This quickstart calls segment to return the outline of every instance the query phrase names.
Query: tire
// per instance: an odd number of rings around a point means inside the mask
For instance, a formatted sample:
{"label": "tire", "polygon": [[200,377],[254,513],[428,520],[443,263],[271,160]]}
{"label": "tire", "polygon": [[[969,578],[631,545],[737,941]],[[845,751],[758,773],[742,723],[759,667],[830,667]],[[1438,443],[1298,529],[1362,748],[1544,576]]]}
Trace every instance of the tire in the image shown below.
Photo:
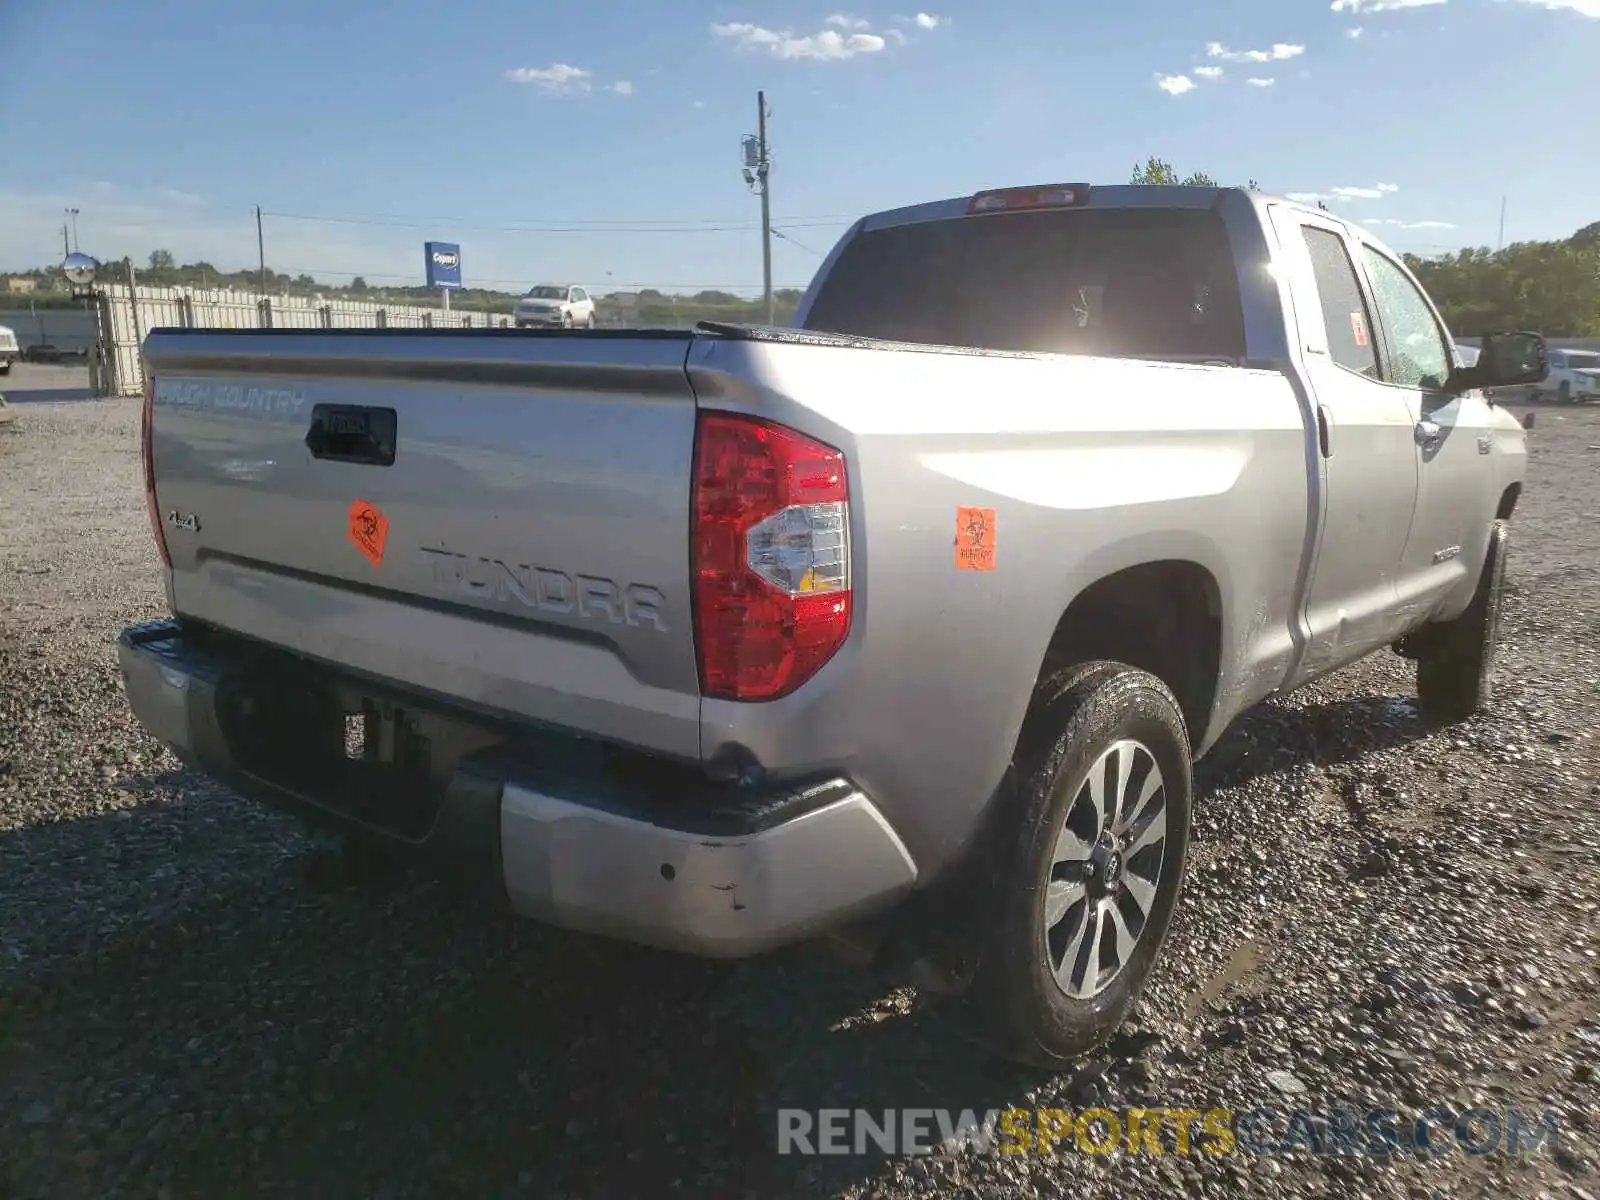
{"label": "tire", "polygon": [[596,321],[595,317],[592,313],[586,318],[585,328],[592,331],[596,326]]}
{"label": "tire", "polygon": [[1505,566],[1509,540],[1509,522],[1497,519],[1492,526],[1486,557],[1478,585],[1468,606],[1456,619],[1430,628],[1421,640],[1417,656],[1419,708],[1425,721],[1440,725],[1455,724],[1486,708],[1492,702],[1504,587]]}
{"label": "tire", "polygon": [[4,362],[0,362],[0,376],[10,375],[12,365],[9,361]]}
{"label": "tire", "polygon": [[1558,386],[1557,395],[1558,401],[1563,404],[1569,404],[1573,402],[1570,382],[1564,381]]}
{"label": "tire", "polygon": [[[979,1039],[997,1053],[1023,1063],[1052,1070],[1108,1041],[1134,1005],[1160,953],[1183,882],[1190,828],[1192,785],[1190,743],[1178,703],[1159,678],[1120,663],[1095,662],[1064,670],[1042,687],[1018,745],[1014,818],[999,841],[993,923],[965,1003]],[[1107,827],[1104,810],[1096,814],[1090,780],[1095,772],[1117,789],[1123,755],[1128,757],[1126,807],[1118,805],[1110,825],[1119,831],[1164,828],[1164,835],[1136,850],[1118,870],[1126,850],[1090,842],[1093,826]],[[1105,963],[1105,937],[1117,938],[1111,908],[1134,939],[1113,972]],[[1158,790],[1145,795],[1153,770],[1161,773]],[[1091,979],[1091,960],[1102,978]]]}

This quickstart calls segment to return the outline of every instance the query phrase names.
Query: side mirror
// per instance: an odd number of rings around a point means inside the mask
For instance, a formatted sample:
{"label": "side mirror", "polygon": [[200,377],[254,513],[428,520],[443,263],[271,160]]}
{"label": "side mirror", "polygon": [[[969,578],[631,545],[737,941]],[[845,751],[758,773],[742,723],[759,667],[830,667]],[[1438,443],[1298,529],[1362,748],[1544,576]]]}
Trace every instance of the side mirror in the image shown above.
{"label": "side mirror", "polygon": [[1497,332],[1484,335],[1476,364],[1454,372],[1447,388],[1454,392],[1491,388],[1507,387],[1542,382],[1548,375],[1548,366],[1545,342],[1541,335],[1531,332]]}

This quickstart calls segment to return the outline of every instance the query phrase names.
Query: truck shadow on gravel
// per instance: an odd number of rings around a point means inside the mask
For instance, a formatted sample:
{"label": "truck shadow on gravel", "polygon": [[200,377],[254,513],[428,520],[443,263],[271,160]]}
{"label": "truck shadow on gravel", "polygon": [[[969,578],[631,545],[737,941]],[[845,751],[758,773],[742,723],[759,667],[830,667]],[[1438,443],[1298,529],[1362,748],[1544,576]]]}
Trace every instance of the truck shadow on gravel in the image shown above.
{"label": "truck shadow on gravel", "polygon": [[[119,1186],[186,1197],[273,1189],[294,1196],[640,1196],[681,1188],[700,1197],[830,1195],[893,1172],[925,1188],[936,1182],[990,1191],[992,1163],[883,1162],[882,1156],[779,1156],[779,1110],[941,1108],[982,1114],[1023,1104],[1091,1104],[1113,1086],[1126,1099],[1153,1082],[1138,1056],[1155,1038],[1136,1023],[1080,1070],[1057,1079],[996,1062],[957,1040],[915,999],[806,946],[738,964],[712,963],[553,931],[513,920],[408,871],[350,882],[284,820],[241,803],[185,771],[164,771],[122,785],[147,803],[99,818],[0,835],[2,907],[13,912],[30,871],[71,872],[78,902],[50,942],[0,965],[0,1102],[24,1121],[0,1127],[0,1162],[9,1164],[10,1195],[93,1196]],[[1231,729],[1199,774],[1203,794],[1311,761],[1333,764],[1425,733],[1406,701],[1376,696],[1330,704],[1264,706]],[[1086,1168],[1069,1156],[1048,1168],[1062,1182]]]}
{"label": "truck shadow on gravel", "polygon": [[1202,816],[1205,795],[1220,788],[1234,787],[1299,766],[1338,767],[1373,753],[1417,741],[1433,732],[1420,718],[1414,698],[1405,695],[1360,696],[1331,702],[1267,701],[1233,724],[1195,769],[1195,786]]}

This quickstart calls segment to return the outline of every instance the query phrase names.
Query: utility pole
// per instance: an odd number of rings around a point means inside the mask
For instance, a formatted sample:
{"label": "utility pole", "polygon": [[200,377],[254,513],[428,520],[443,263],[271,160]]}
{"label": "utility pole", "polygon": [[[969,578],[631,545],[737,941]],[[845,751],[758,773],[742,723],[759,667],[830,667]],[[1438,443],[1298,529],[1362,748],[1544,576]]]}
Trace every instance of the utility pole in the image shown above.
{"label": "utility pole", "polygon": [[64,258],[69,257],[72,252],[69,236],[68,226],[64,224],[61,229],[63,236]]}
{"label": "utility pole", "polygon": [[764,91],[758,91],[758,138],[759,158],[757,170],[760,188],[762,232],[763,275],[765,314],[766,325],[774,325],[774,305],[771,262],[770,186],[770,159],[766,131],[767,108],[764,97]]}
{"label": "utility pole", "polygon": [[68,208],[66,211],[69,217],[71,225],[71,232],[72,248],[74,252],[80,250],[76,220],[80,210],[76,208]]}
{"label": "utility pole", "polygon": [[1503,195],[1499,223],[1499,233],[1497,250],[1503,250],[1504,246],[1504,238],[1507,197]]}
{"label": "utility pole", "polygon": [[744,136],[741,141],[743,176],[746,186],[758,192],[761,202],[761,219],[765,320],[768,325],[774,324],[774,305],[771,268],[771,230],[769,185],[771,161],[766,134],[766,120],[768,112],[763,91],[758,91],[758,111],[757,134]]}
{"label": "utility pole", "polygon": [[264,257],[264,238],[262,224],[262,210],[258,204],[255,209],[258,238],[259,289],[262,294],[266,295],[266,277]]}

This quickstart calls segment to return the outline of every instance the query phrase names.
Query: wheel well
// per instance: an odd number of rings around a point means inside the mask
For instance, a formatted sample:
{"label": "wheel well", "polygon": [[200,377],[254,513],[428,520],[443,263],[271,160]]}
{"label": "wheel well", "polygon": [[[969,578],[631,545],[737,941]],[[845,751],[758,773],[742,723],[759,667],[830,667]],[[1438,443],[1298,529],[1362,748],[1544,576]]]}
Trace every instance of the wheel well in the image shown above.
{"label": "wheel well", "polygon": [[1520,497],[1522,488],[1520,483],[1513,483],[1506,490],[1502,496],[1496,511],[1496,519],[1504,520],[1510,518]]}
{"label": "wheel well", "polygon": [[1212,573],[1194,562],[1173,560],[1143,564],[1117,572],[1092,584],[1077,596],[1058,621],[1041,667],[1041,680],[1060,668],[1093,659],[1112,658],[1156,675],[1172,689],[1194,741],[1199,742],[1209,721],[1218,683],[1221,645],[1220,592]]}

